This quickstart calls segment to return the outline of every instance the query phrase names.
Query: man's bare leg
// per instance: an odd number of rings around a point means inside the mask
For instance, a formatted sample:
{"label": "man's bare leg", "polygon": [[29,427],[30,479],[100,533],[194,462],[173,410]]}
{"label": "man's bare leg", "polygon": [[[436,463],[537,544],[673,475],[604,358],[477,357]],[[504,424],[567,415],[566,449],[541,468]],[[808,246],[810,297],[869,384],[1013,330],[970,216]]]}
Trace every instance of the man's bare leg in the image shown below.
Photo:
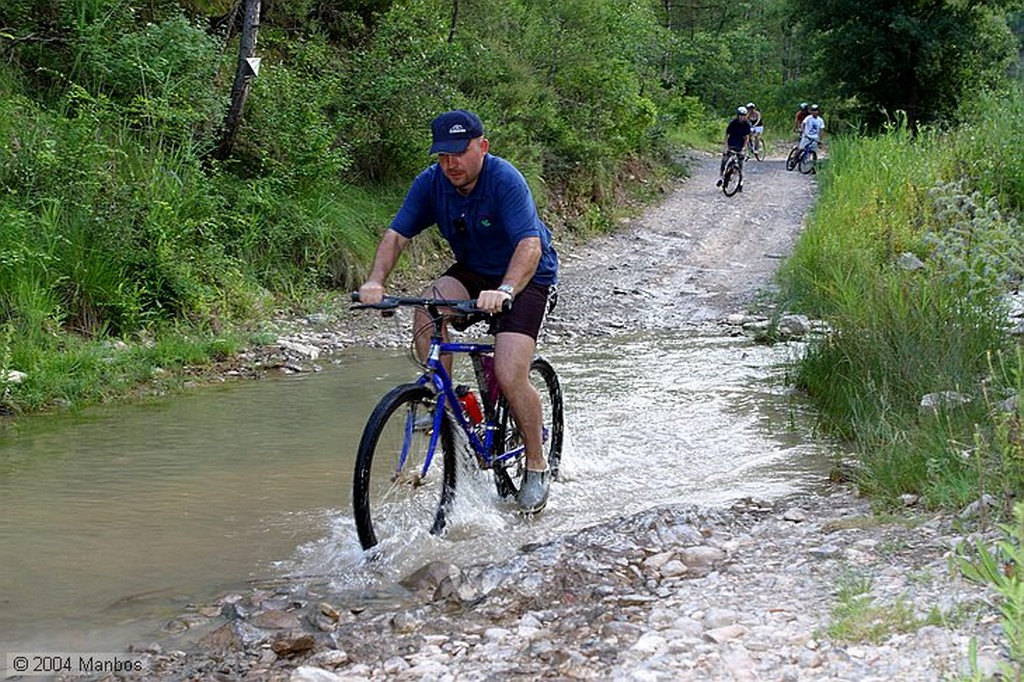
{"label": "man's bare leg", "polygon": [[[469,296],[468,292],[458,279],[447,276],[442,276],[427,287],[421,296],[453,300],[466,300]],[[421,361],[425,361],[430,343],[430,339],[433,329],[432,323],[427,312],[421,309],[416,309],[414,316],[413,331],[417,356]],[[452,359],[450,355],[444,355],[442,361],[450,376],[452,369]],[[443,330],[445,340],[447,338],[447,325]]]}
{"label": "man's bare leg", "polygon": [[520,429],[526,453],[527,468],[534,471],[543,471],[547,469],[547,462],[543,448],[542,429],[542,409],[540,397],[536,389],[529,380],[529,370],[534,354],[536,343],[530,336],[521,333],[505,332],[497,335],[495,343],[495,371],[500,389],[508,401]]}

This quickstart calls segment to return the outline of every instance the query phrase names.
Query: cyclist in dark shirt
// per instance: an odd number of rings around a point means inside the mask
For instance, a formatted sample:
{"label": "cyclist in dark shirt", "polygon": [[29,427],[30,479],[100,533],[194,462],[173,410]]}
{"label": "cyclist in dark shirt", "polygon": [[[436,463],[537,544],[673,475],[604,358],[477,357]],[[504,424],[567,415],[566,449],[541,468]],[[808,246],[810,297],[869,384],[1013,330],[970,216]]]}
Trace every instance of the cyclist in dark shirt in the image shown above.
{"label": "cyclist in dark shirt", "polygon": [[[742,106],[737,108],[735,117],[731,120],[726,129],[724,142],[725,146],[722,156],[720,167],[720,176],[717,182],[718,187],[723,184],[723,176],[730,151],[736,152],[741,170],[744,158],[743,152],[746,147],[751,130],[751,126],[747,120],[748,109]],[[738,191],[743,191],[741,184]]]}
{"label": "cyclist in dark shirt", "polygon": [[[543,510],[549,494],[550,471],[543,449],[541,404],[539,394],[530,382],[529,373],[539,331],[557,280],[558,258],[552,244],[552,233],[540,218],[527,183],[519,171],[506,160],[490,154],[482,123],[473,112],[455,109],[433,119],[431,152],[438,160],[415,178],[401,207],[380,241],[369,277],[359,290],[361,303],[375,304],[384,296],[386,281],[408,241],[435,223],[451,248],[456,262],[427,288],[426,296],[455,300],[475,298],[480,309],[498,313],[506,301],[515,300],[510,311],[500,316],[495,340],[495,372],[501,392],[508,400],[520,428],[526,455],[526,470],[518,495],[518,507],[527,514]],[[425,311],[417,311],[413,328],[420,358],[426,354],[431,326]]]}

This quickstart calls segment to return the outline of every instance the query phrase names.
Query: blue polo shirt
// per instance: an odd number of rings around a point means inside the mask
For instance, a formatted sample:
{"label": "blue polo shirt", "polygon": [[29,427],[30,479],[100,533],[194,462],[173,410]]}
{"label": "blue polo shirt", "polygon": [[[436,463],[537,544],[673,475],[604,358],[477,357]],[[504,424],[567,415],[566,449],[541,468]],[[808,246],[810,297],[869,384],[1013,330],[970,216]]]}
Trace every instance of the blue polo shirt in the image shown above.
{"label": "blue polo shirt", "polygon": [[473,192],[464,197],[454,188],[436,162],[419,174],[412,184],[400,209],[390,225],[392,229],[409,239],[436,223],[451,248],[456,261],[482,276],[503,277],[517,245],[523,238],[536,237],[541,241],[542,253],[533,281],[544,286],[557,282],[558,259],[552,243],[552,233],[540,219],[529,188],[521,173],[509,162],[488,153]]}

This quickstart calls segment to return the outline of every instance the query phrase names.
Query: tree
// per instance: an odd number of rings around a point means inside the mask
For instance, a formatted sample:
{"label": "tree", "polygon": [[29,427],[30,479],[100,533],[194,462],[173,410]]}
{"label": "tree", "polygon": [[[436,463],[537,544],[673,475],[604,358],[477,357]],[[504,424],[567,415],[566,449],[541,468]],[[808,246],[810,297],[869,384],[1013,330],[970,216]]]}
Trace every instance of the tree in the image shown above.
{"label": "tree", "polygon": [[250,61],[255,55],[261,4],[261,0],[245,0],[245,10],[240,41],[238,65],[232,89],[231,106],[226,117],[223,136],[215,156],[222,159],[229,157],[233,148],[248,94],[249,82],[255,75],[255,71]]}
{"label": "tree", "polygon": [[975,90],[1000,83],[1016,55],[1016,42],[1006,22],[1006,11],[1013,2],[952,0],[790,0],[793,20],[810,51],[806,55],[821,72],[824,88],[833,90],[836,98],[845,98],[868,123],[879,123],[901,109],[913,124],[952,116],[961,98]]}

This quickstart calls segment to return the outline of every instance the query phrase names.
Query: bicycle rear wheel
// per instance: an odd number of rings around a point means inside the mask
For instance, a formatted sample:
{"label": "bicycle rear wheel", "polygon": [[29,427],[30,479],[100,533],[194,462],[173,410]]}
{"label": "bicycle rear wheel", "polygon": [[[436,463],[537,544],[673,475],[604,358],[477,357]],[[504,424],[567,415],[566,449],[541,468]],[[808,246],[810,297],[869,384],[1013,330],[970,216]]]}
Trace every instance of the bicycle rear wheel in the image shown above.
{"label": "bicycle rear wheel", "polygon": [[799,167],[800,172],[804,174],[809,174],[815,172],[816,158],[816,151],[811,150],[807,150],[800,160]]}
{"label": "bicycle rear wheel", "polygon": [[725,171],[722,188],[725,195],[731,197],[737,193],[742,183],[742,172],[739,167],[735,162],[730,162]]}
{"label": "bicycle rear wheel", "polygon": [[799,161],[800,157],[800,150],[798,146],[793,147],[788,156],[786,162],[786,170],[791,171],[795,169]]}
{"label": "bicycle rear wheel", "polygon": [[404,384],[393,389],[382,398],[369,417],[358,448],[353,485],[353,511],[359,539],[364,550],[375,546],[381,539],[397,537],[427,527],[432,534],[443,531],[447,512],[454,498],[456,475],[451,419],[446,413],[440,421],[440,433],[435,435],[437,400],[431,389],[417,384]]}
{"label": "bicycle rear wheel", "polygon": [[[541,402],[543,444],[552,479],[557,479],[562,451],[564,428],[564,421],[562,392],[556,372],[548,361],[540,357],[534,357],[530,369],[530,381],[539,394]],[[494,443],[495,460],[493,468],[498,494],[504,497],[515,497],[525,471],[526,463],[519,427],[505,397],[500,396],[496,410],[498,428]]]}

